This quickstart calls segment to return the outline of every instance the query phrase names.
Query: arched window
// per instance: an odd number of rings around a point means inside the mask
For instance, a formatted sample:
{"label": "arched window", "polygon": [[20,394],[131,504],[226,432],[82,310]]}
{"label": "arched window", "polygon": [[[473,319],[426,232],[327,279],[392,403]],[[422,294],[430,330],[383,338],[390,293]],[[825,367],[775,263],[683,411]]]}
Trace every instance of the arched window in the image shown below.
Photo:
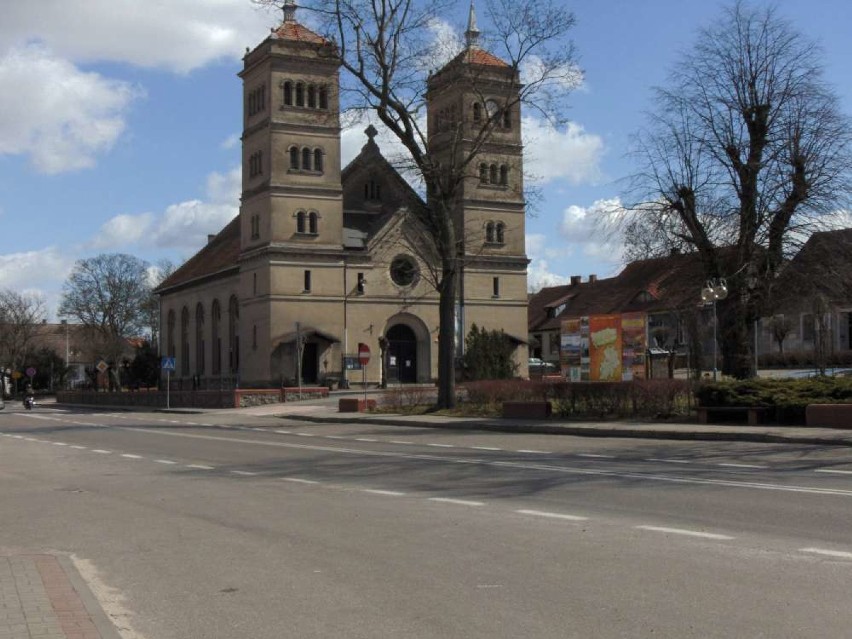
{"label": "arched window", "polygon": [[491,184],[498,184],[498,169],[496,164],[491,164],[489,171],[489,180]]}
{"label": "arched window", "polygon": [[495,242],[495,226],[493,222],[488,222],[486,225],[486,242],[491,243]]}
{"label": "arched window", "polygon": [[328,109],[328,91],[326,86],[321,86],[319,89],[319,109]]}
{"label": "arched window", "polygon": [[314,85],[309,85],[307,91],[307,103],[308,107],[312,108],[316,108],[316,89]]}
{"label": "arched window", "polygon": [[297,147],[294,146],[289,149],[290,157],[290,170],[299,170],[299,151]]}
{"label": "arched window", "polygon": [[313,167],[315,171],[320,172],[324,171],[323,162],[323,153],[321,149],[318,148],[314,150]]}
{"label": "arched window", "polygon": [[239,306],[236,296],[231,296],[228,308],[228,338],[229,370],[231,374],[237,374],[239,367]]}
{"label": "arched window", "polygon": [[283,89],[283,94],[284,104],[287,105],[292,106],[293,102],[293,89],[291,81],[285,81]]}
{"label": "arched window", "polygon": [[204,309],[202,304],[198,303],[196,308],[195,321],[195,364],[195,373],[202,376],[205,372],[205,352],[204,329]]}
{"label": "arched window", "polygon": [[167,318],[167,344],[166,351],[168,356],[172,358],[176,356],[175,339],[176,316],[174,310],[169,310]]}
{"label": "arched window", "polygon": [[487,184],[489,179],[488,172],[488,166],[484,163],[479,164],[479,179],[481,184]]}
{"label": "arched window", "polygon": [[302,151],[302,170],[311,170],[311,162],[312,154],[310,149],[306,147]]}
{"label": "arched window", "polygon": [[318,216],[316,212],[310,212],[308,219],[309,233],[315,235],[318,233]]}
{"label": "arched window", "polygon": [[212,375],[221,375],[221,338],[220,334],[221,316],[221,309],[218,300],[214,300],[211,309],[211,334],[212,356]]}
{"label": "arched window", "polygon": [[507,165],[500,165],[500,184],[504,186],[508,185],[508,169]]}
{"label": "arched window", "polygon": [[189,376],[190,370],[189,353],[190,349],[189,340],[189,311],[187,307],[184,307],[181,315],[181,347],[180,362],[181,374],[185,376]]}
{"label": "arched window", "polygon": [[296,84],[296,106],[304,106],[304,85],[300,82]]}
{"label": "arched window", "polygon": [[508,107],[503,110],[502,115],[502,120],[503,120],[502,124],[505,129],[510,129],[512,124],[511,119],[511,112]]}
{"label": "arched window", "polygon": [[482,107],[480,103],[477,102],[473,104],[473,121],[479,123],[482,119]]}
{"label": "arched window", "polygon": [[495,239],[498,244],[504,244],[505,229],[505,225],[501,222],[496,223],[496,235]]}
{"label": "arched window", "polygon": [[298,211],[296,215],[297,221],[297,232],[302,234],[306,232],[306,215],[304,211]]}

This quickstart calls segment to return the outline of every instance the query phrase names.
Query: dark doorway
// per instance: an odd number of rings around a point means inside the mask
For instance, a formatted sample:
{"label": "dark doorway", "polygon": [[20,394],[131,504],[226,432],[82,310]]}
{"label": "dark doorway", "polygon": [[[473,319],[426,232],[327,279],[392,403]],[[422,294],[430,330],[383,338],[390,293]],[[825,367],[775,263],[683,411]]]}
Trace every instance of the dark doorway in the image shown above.
{"label": "dark doorway", "polygon": [[387,332],[388,346],[387,356],[388,374],[388,381],[392,383],[417,383],[417,341],[414,331],[406,325],[399,324],[394,326]]}
{"label": "dark doorway", "polygon": [[304,343],[302,359],[302,381],[305,383],[317,383],[319,366],[318,363],[318,345],[315,343]]}

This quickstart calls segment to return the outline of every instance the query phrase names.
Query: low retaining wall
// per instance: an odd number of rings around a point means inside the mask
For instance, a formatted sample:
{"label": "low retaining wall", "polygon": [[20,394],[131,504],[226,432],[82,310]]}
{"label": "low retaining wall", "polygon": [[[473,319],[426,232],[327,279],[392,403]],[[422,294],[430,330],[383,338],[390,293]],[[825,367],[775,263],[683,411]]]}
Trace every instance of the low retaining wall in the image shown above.
{"label": "low retaining wall", "polygon": [[852,429],[852,404],[811,404],[806,407],[806,422],[807,426],[816,427],[826,427],[833,428]]}
{"label": "low retaining wall", "polygon": [[[242,408],[300,400],[299,388],[288,388],[267,389],[191,390],[185,391],[171,390],[168,397],[170,408],[204,408],[209,409]],[[143,391],[103,392],[91,391],[57,391],[57,402],[62,403],[101,406],[120,406],[150,408],[166,408],[166,391],[147,390]],[[329,390],[324,387],[302,387],[301,392],[301,399],[314,399],[328,396]]]}

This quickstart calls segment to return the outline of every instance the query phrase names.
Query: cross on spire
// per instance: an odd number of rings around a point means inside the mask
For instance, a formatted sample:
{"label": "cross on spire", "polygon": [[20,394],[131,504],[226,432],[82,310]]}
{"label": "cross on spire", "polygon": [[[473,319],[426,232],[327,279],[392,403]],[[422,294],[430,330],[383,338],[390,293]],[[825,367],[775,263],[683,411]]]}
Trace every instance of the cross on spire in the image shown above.
{"label": "cross on spire", "polygon": [[466,41],[467,48],[473,48],[478,46],[478,43],[480,32],[477,27],[474,0],[471,0],[469,13],[469,17],[467,29],[465,33]]}

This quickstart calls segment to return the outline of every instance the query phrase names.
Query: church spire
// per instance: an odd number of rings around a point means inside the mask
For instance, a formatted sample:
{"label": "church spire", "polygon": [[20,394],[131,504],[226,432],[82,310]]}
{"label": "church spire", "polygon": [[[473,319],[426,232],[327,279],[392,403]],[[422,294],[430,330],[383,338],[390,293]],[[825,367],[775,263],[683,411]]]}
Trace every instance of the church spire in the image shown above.
{"label": "church spire", "polygon": [[467,48],[474,48],[478,47],[478,43],[480,32],[477,27],[474,0],[471,0],[469,13],[469,17],[467,29],[465,33]]}
{"label": "church spire", "polygon": [[282,8],[284,16],[284,22],[295,22],[295,14],[297,6],[294,0],[285,0]]}

